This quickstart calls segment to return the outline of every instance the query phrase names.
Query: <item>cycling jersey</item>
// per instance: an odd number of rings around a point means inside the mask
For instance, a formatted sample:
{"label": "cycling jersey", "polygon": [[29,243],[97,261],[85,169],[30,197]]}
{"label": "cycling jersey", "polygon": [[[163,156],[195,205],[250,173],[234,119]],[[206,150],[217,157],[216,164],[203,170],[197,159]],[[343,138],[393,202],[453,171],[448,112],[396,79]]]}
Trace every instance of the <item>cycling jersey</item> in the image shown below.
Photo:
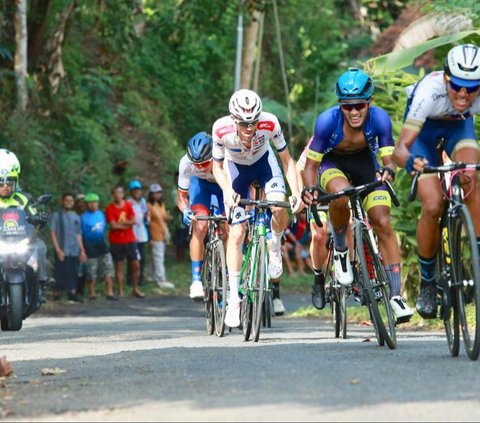
{"label": "cycling jersey", "polygon": [[180,161],[179,166],[178,189],[184,192],[188,192],[190,185],[190,178],[193,176],[200,179],[203,179],[210,182],[216,182],[216,181],[211,170],[206,171],[193,165],[193,162],[189,159],[187,155],[185,154]]}
{"label": "cycling jersey", "polygon": [[427,119],[438,120],[463,120],[472,116],[473,114],[480,113],[480,97],[476,98],[469,109],[462,113],[458,112],[451,103],[447,93],[447,86],[444,79],[444,71],[438,71],[429,74],[415,84],[405,88],[409,99],[407,106],[407,111],[405,117],[405,127],[416,130],[420,130]]}
{"label": "cycling jersey", "polygon": [[28,194],[22,193],[18,191],[14,191],[8,198],[0,198],[0,208],[4,208],[15,207],[23,210],[25,209],[28,213],[32,215],[36,214],[36,210],[29,205],[31,198]]}
{"label": "cycling jersey", "polygon": [[[307,152],[307,157],[315,161],[321,162],[323,157],[330,152],[339,144],[343,141],[344,137],[343,129],[344,121],[343,114],[339,106],[335,106],[320,114],[316,120],[314,136]],[[369,148],[374,153],[380,151],[381,158],[393,154],[394,146],[391,121],[386,111],[376,106],[371,106],[364,123],[363,130],[366,142]]]}
{"label": "cycling jersey", "polygon": [[212,131],[213,141],[213,150],[212,152],[214,160],[221,161],[226,159],[238,164],[245,165],[250,165],[258,161],[268,151],[272,149],[269,143],[270,139],[279,153],[288,147],[277,117],[270,113],[263,111],[260,115],[256,131],[252,139],[251,148],[244,147],[237,133],[235,121],[229,116],[222,117],[214,123]]}

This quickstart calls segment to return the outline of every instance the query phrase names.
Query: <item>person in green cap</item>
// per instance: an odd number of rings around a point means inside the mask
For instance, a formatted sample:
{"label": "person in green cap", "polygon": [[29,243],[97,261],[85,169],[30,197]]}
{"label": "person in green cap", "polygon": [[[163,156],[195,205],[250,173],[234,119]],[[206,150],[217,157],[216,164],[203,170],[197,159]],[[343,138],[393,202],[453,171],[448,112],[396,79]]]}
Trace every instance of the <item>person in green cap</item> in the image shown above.
{"label": "person in green cap", "polygon": [[95,282],[99,279],[105,280],[105,295],[108,300],[115,300],[118,298],[113,295],[113,284],[114,270],[112,258],[107,244],[105,238],[107,226],[105,215],[99,208],[100,197],[95,193],[91,192],[85,196],[86,210],[81,217],[81,225],[83,241],[88,259],[87,264],[87,277],[86,282],[88,291],[88,295],[90,300],[96,299],[95,288]]}

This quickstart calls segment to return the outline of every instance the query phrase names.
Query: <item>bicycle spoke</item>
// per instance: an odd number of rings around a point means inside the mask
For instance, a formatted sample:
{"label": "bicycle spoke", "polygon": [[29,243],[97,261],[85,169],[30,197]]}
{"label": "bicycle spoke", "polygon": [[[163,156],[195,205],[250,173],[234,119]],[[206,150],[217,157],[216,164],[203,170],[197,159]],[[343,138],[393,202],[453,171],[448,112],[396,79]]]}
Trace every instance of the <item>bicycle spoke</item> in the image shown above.
{"label": "bicycle spoke", "polygon": [[220,239],[215,245],[215,266],[213,282],[213,300],[212,298],[215,323],[215,332],[218,337],[222,337],[225,330],[225,326],[224,322],[226,311],[227,287],[226,266],[225,253],[223,243]]}

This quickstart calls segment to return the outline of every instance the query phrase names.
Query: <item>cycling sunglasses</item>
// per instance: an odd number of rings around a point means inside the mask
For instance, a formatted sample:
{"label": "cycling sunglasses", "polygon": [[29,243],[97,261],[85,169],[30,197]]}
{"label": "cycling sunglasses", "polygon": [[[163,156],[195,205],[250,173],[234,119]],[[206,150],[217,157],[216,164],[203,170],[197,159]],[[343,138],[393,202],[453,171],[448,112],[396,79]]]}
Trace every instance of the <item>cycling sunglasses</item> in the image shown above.
{"label": "cycling sunglasses", "polygon": [[0,187],[2,187],[6,186],[12,188],[13,188],[15,183],[13,181],[9,181],[3,182],[5,181],[0,181]]}
{"label": "cycling sunglasses", "polygon": [[471,94],[475,92],[480,88],[480,84],[475,86],[469,87],[462,86],[457,84],[452,81],[449,75],[446,75],[446,79],[450,86],[454,91],[459,92],[463,89],[469,94]]}
{"label": "cycling sunglasses", "polygon": [[211,160],[207,160],[207,161],[199,163],[193,163],[193,164],[196,168],[203,169],[204,169],[208,168],[211,163]]}
{"label": "cycling sunglasses", "polygon": [[358,111],[360,111],[366,108],[369,103],[368,100],[367,102],[355,103],[352,104],[348,103],[340,103],[341,108],[344,110],[349,112],[355,109]]}
{"label": "cycling sunglasses", "polygon": [[237,121],[237,123],[240,127],[248,129],[255,127],[256,127],[259,121],[258,119],[251,122],[249,122]]}

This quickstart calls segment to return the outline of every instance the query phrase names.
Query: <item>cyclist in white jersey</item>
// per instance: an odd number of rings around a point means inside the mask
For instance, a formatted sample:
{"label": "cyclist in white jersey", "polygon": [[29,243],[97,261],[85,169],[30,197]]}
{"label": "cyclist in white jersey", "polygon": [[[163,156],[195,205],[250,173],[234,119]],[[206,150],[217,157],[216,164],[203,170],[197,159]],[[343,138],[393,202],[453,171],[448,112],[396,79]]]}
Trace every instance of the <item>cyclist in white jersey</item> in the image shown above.
{"label": "cyclist in white jersey", "polygon": [[[244,209],[238,206],[239,198],[246,198],[251,184],[256,181],[260,184],[269,200],[286,201],[286,189],[284,179],[277,160],[269,141],[272,141],[280,159],[292,193],[290,199],[293,213],[299,211],[302,206],[299,194],[295,163],[290,154],[278,120],[274,114],[263,112],[261,98],[255,92],[242,89],[232,95],[229,105],[230,115],[219,119],[214,123],[212,131],[213,141],[213,173],[224,194],[224,198],[227,208],[234,208],[227,246],[227,265],[229,276],[230,295],[225,322],[229,327],[238,327],[240,323],[240,300],[238,294],[238,288],[242,257],[241,249],[245,236],[245,222],[247,218]],[[272,235],[269,258],[269,274],[272,279],[278,279],[282,272],[281,241],[282,235],[288,224],[288,212],[282,208],[273,208],[271,223]]]}
{"label": "cyclist in white jersey", "polygon": [[179,166],[178,187],[177,206],[183,214],[183,223],[188,226],[193,220],[193,228],[190,243],[190,253],[192,269],[192,281],[190,287],[190,298],[196,301],[201,301],[204,297],[204,291],[201,278],[204,255],[204,242],[209,224],[205,221],[197,221],[195,216],[202,215],[208,215],[212,206],[218,214],[224,213],[223,194],[212,173],[212,137],[204,131],[192,136],[187,145],[187,152],[180,161]]}
{"label": "cyclist in white jersey", "polygon": [[[393,157],[397,165],[406,168],[408,172],[422,171],[426,163],[437,167],[441,162],[436,150],[438,139],[443,137],[445,151],[454,162],[478,163],[480,155],[472,115],[480,113],[480,49],[471,43],[452,48],[446,58],[443,72],[434,72],[429,74],[412,87],[407,88],[409,98],[405,115],[405,121]],[[422,212],[417,225],[417,246],[421,273],[420,294],[416,304],[417,311],[423,318],[435,318],[437,313],[436,286],[435,278],[436,258],[440,240],[438,226],[443,206],[443,197],[440,180],[435,174],[425,174],[420,177],[418,183],[418,195],[422,204]],[[465,200],[472,216],[478,243],[480,249],[480,194],[478,190],[477,178],[466,178],[463,187],[466,192],[473,191]]]}

